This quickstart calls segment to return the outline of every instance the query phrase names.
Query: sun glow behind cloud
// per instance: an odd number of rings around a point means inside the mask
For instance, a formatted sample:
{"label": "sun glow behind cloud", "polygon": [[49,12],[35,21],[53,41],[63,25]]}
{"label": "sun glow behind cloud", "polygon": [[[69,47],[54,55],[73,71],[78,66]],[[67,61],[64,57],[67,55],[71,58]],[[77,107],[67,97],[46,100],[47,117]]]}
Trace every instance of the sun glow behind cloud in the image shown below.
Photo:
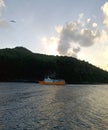
{"label": "sun glow behind cloud", "polygon": [[55,37],[49,37],[51,38],[43,37],[41,40],[43,47],[44,45],[45,50],[43,51],[47,54],[52,55],[58,55],[57,48],[57,44],[59,39]]}
{"label": "sun glow behind cloud", "polygon": [[[103,21],[101,21],[103,28],[100,28],[98,24],[93,18],[93,17],[85,19],[85,17],[84,19],[85,14],[81,13],[76,21],[71,21],[67,23],[64,25],[59,25],[55,27],[56,35],[56,36],[49,37],[45,37],[41,40],[43,44],[47,54],[58,55],[65,55],[74,57],[78,57],[79,59],[83,59],[82,58],[79,54],[80,51],[81,53],[84,47],[86,49],[91,48],[95,48],[99,49],[99,48],[98,46],[103,46],[103,47],[99,53],[99,51],[98,49],[98,53],[96,55],[98,59],[100,56],[100,59],[104,65],[104,59],[107,60],[108,60],[108,33],[106,29],[105,30],[104,25],[108,26],[108,2],[106,2],[101,8],[100,6],[100,11],[102,11],[104,15],[104,19],[100,19]],[[95,66],[98,62],[98,61],[96,62],[95,60]],[[92,54],[92,49],[91,50],[91,56]],[[99,66],[103,67],[100,65],[99,65]],[[94,56],[95,58],[95,55]]]}
{"label": "sun glow behind cloud", "polygon": [[103,12],[104,16],[104,18],[103,25],[104,23],[107,27],[108,25],[108,2],[106,2],[101,8]]}
{"label": "sun glow behind cloud", "polygon": [[77,53],[80,51],[81,47],[87,47],[91,46],[95,43],[95,39],[96,39],[100,36],[100,32],[98,28],[96,27],[98,26],[97,23],[93,22],[90,20],[86,22],[81,21],[82,17],[82,15],[79,15],[79,16],[78,20],[74,21],[71,21],[67,23],[64,25],[60,25],[55,27],[55,28],[57,35],[58,36],[54,37],[44,38],[43,42],[47,43],[47,47],[46,45],[45,48],[48,47],[46,48],[50,47],[50,50],[53,44],[56,44],[56,50],[57,48],[56,52],[57,52],[61,55],[67,55],[75,57],[77,57]]}

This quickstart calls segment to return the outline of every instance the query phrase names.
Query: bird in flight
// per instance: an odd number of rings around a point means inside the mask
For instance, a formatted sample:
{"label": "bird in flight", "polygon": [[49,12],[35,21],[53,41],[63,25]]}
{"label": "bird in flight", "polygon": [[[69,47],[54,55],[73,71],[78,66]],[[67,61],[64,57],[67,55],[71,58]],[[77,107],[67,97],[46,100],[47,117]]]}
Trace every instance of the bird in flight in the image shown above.
{"label": "bird in flight", "polygon": [[10,20],[10,22],[15,23],[17,22],[14,20]]}

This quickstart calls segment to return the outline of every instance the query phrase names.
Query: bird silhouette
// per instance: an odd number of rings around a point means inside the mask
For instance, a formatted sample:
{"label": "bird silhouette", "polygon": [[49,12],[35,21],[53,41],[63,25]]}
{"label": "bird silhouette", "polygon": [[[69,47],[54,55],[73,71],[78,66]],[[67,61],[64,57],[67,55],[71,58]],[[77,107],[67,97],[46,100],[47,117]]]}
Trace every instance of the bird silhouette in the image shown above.
{"label": "bird silhouette", "polygon": [[10,22],[15,23],[17,22],[14,20],[10,20]]}

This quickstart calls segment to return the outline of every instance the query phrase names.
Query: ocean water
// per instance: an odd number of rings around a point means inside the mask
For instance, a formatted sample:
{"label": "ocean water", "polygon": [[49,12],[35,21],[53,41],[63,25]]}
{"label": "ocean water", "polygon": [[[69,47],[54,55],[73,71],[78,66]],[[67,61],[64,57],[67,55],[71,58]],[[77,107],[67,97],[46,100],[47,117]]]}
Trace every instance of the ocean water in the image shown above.
{"label": "ocean water", "polygon": [[33,83],[0,83],[0,130],[108,130],[108,85],[66,85],[62,86],[52,85],[41,85]]}

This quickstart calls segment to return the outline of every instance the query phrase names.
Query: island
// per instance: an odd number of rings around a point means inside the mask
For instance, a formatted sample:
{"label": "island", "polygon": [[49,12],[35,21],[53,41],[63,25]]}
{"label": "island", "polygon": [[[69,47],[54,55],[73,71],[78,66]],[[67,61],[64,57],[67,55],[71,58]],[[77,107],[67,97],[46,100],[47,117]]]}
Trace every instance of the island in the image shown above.
{"label": "island", "polygon": [[67,84],[91,84],[108,83],[108,72],[87,62],[86,61],[82,61],[72,57],[64,56],[57,56],[34,53],[27,49],[23,47],[16,47],[14,48],[10,48],[0,49],[0,82],[36,82],[44,80],[44,78],[48,77],[55,79],[64,79]]}

